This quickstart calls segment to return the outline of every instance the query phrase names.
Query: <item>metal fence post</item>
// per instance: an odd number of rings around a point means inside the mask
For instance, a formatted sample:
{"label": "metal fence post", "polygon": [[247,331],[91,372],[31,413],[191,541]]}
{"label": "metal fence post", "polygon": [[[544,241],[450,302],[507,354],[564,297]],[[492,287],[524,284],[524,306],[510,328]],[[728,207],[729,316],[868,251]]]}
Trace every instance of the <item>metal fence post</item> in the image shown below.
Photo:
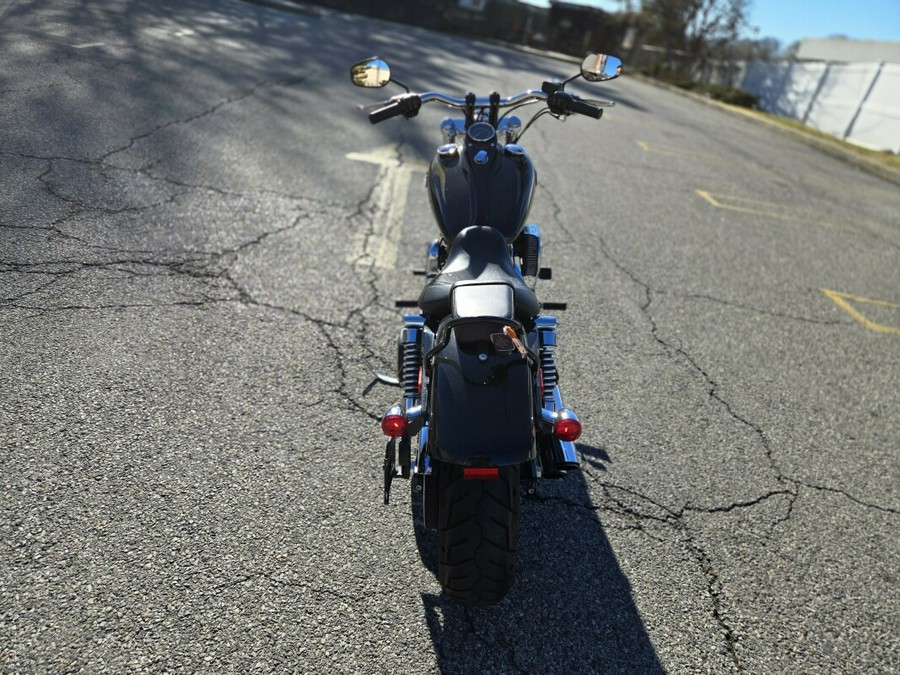
{"label": "metal fence post", "polygon": [[825,82],[830,72],[832,62],[828,61],[822,75],[819,80],[816,90],[810,100],[805,113],[801,121],[801,122],[806,125],[815,102],[822,90]]}
{"label": "metal fence post", "polygon": [[841,140],[846,140],[850,135],[855,124],[861,112],[864,105],[874,88],[885,65],[885,61],[881,61],[877,70],[865,94],[859,104],[857,109],[844,134]]}

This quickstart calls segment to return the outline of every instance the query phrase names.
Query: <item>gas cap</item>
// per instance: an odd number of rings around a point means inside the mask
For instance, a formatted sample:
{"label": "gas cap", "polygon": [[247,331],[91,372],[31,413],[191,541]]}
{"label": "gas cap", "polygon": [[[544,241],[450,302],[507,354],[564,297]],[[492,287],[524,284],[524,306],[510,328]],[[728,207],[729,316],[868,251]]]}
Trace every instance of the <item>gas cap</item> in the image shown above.
{"label": "gas cap", "polygon": [[487,164],[489,161],[489,155],[487,151],[483,150],[479,150],[474,156],[474,160],[476,164],[483,165]]}

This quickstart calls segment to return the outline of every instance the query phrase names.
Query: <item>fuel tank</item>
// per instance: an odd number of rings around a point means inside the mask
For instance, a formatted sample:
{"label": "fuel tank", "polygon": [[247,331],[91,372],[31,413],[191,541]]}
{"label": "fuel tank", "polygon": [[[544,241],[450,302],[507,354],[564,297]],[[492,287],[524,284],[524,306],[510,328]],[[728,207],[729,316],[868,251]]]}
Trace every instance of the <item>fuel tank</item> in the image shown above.
{"label": "fuel tank", "polygon": [[484,122],[476,122],[469,127],[462,150],[455,144],[441,146],[431,164],[427,178],[431,204],[440,229],[446,241],[451,242],[463,228],[475,225],[492,227],[500,232],[511,243],[523,229],[532,200],[535,183],[535,172],[531,161],[521,146],[499,144],[494,126]]}

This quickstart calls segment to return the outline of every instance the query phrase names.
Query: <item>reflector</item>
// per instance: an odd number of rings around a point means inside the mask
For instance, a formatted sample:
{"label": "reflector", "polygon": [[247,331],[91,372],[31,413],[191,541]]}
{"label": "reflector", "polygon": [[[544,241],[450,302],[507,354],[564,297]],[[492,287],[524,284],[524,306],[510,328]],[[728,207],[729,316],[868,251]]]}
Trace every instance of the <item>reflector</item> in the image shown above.
{"label": "reflector", "polygon": [[402,415],[392,414],[384,417],[381,424],[383,433],[387,436],[397,438],[402,437],[407,432],[407,419]]}
{"label": "reflector", "polygon": [[465,467],[463,470],[463,478],[466,480],[494,480],[498,479],[498,468],[494,467],[489,468],[471,467]]}
{"label": "reflector", "polygon": [[554,427],[555,434],[560,440],[572,442],[576,440],[580,437],[582,430],[580,422],[577,419],[565,418],[557,421]]}

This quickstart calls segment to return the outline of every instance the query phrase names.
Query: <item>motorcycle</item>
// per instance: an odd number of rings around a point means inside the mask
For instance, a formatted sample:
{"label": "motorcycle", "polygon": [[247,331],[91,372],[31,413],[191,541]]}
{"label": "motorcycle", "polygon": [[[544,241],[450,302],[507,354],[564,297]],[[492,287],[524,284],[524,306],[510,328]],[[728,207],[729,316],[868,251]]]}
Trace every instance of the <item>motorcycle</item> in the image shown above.
{"label": "motorcycle", "polygon": [[[351,67],[352,83],[370,89],[395,83],[407,91],[369,109],[369,119],[374,125],[396,116],[415,117],[424,104],[441,103],[461,111],[464,117],[441,122],[444,143],[439,146],[427,172],[426,186],[441,235],[427,246],[424,287],[415,305],[419,312],[405,315],[398,341],[398,377],[376,374],[377,381],[402,387],[402,397],[381,419],[382,432],[388,437],[384,461],[384,503],[389,504],[392,481],[397,476],[411,480],[414,495],[421,498],[423,526],[438,533],[438,579],[446,595],[466,605],[490,605],[499,602],[513,585],[518,538],[521,482],[527,494],[534,494],[540,479],[561,478],[579,466],[575,444],[582,431],[577,415],[562,404],[554,353],[557,342],[557,319],[542,310],[564,310],[565,303],[540,303],[534,290],[537,280],[551,278],[551,270],[540,266],[541,236],[538,226],[526,222],[536,183],[534,164],[518,142],[530,126],[545,114],[562,120],[575,113],[598,119],[613,102],[582,99],[564,88],[579,76],[590,82],[608,81],[621,75],[622,60],[605,54],[589,54],[575,76],[506,98],[499,95],[454,97],[438,92],[412,93],[392,76],[388,62],[374,56]],[[526,125],[510,113],[529,104],[543,104]]]}

